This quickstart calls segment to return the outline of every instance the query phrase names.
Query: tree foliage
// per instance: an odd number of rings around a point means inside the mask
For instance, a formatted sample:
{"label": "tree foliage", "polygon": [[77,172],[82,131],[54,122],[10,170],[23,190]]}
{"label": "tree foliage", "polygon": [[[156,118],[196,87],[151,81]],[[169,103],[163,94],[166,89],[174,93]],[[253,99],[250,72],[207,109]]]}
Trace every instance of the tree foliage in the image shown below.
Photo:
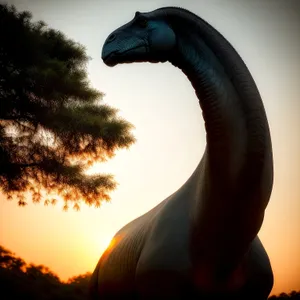
{"label": "tree foliage", "polygon": [[17,197],[19,205],[26,205],[25,197],[29,194],[34,202],[39,202],[42,198],[46,204],[57,202],[55,198],[50,199],[52,195],[57,195],[64,199],[66,209],[69,203],[73,203],[75,209],[80,209],[78,204],[81,199],[88,205],[99,206],[101,202],[110,200],[109,194],[116,186],[113,176],[106,174],[86,175],[85,171],[92,163],[104,161],[112,157],[118,149],[129,147],[135,140],[131,132],[133,126],[125,120],[117,116],[117,110],[102,102],[103,94],[89,85],[86,68],[89,59],[83,46],[67,38],[59,31],[49,28],[43,21],[33,22],[30,12],[17,12],[14,6],[0,5],[0,188],[7,198]]}

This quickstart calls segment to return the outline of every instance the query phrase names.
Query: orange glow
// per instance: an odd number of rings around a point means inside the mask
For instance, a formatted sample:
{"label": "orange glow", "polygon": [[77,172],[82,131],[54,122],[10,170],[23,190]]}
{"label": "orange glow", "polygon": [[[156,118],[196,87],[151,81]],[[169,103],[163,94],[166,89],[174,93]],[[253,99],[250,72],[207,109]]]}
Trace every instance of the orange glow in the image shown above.
{"label": "orange glow", "polygon": [[101,240],[101,244],[103,245],[105,250],[107,250],[111,248],[112,248],[115,243],[115,239],[113,237],[112,239],[110,238],[106,240],[105,238]]}
{"label": "orange glow", "polygon": [[105,249],[106,254],[107,253],[111,252],[116,245],[120,240],[120,236],[116,237],[115,237],[108,241],[107,245]]}

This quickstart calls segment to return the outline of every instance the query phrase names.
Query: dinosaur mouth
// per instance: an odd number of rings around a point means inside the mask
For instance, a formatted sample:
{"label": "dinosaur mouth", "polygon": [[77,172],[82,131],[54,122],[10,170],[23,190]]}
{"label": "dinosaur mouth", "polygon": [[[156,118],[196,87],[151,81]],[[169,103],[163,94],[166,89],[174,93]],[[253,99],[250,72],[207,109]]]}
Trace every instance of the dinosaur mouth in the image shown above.
{"label": "dinosaur mouth", "polygon": [[117,55],[116,52],[113,52],[109,54],[102,58],[104,62],[107,66],[115,66],[117,64],[117,60],[115,59]]}
{"label": "dinosaur mouth", "polygon": [[[141,55],[148,51],[148,47],[145,45],[140,45],[133,48],[131,48],[121,52],[119,51],[115,51],[108,54],[102,57],[103,60],[106,65],[111,67],[116,65],[119,63],[130,63],[137,60],[134,58],[138,58],[139,54]],[[140,51],[138,50],[143,50],[144,51]],[[132,58],[131,56],[130,54],[132,54]]]}

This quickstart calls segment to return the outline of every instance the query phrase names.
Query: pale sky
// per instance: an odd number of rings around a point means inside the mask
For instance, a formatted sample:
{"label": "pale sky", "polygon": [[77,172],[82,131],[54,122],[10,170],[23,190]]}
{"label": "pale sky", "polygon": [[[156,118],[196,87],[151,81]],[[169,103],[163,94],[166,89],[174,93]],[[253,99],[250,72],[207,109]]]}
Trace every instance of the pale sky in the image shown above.
{"label": "pale sky", "polygon": [[136,10],[149,11],[164,6],[182,6],[199,15],[221,32],[234,46],[246,63],[254,78],[262,96],[270,125],[273,145],[275,175],[273,191],[262,228],[259,235],[269,255],[275,273],[275,283],[272,293],[288,292],[293,289],[300,290],[300,141],[299,137],[300,53],[300,1],[282,0],[249,1],[245,0],[235,1],[224,0],[214,1],[118,0],[79,1],[75,0],[12,0],[7,3],[15,4],[18,10],[28,10],[32,12],[35,20],[43,20],[51,27],[62,31],[70,38],[86,46],[88,55],[92,57],[88,69],[91,84],[106,94],[103,101],[121,110],[119,114],[136,126],[134,133],[138,141],[130,149],[121,151],[108,163],[95,166],[93,170],[112,173],[119,184],[117,190],[111,194],[113,200],[99,209],[89,208],[81,204],[81,212],[62,212],[62,202],[51,208],[30,203],[25,209],[18,207],[16,201],[8,202],[1,195],[0,206],[0,244],[8,248],[27,261],[48,266],[63,279],[93,270],[101,254],[116,231],[128,222],[152,208],[180,187],[193,172],[202,156],[205,145],[205,135],[201,111],[192,87],[182,72],[169,64],[140,64],[122,65],[111,68],[105,66],[101,59],[101,50],[105,39],[110,32],[132,19]]}

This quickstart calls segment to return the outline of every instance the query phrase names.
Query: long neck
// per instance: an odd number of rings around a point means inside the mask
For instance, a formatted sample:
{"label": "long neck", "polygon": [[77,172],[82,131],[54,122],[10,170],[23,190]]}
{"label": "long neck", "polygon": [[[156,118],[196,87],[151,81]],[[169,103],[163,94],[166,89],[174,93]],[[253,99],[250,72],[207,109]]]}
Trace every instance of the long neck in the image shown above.
{"label": "long neck", "polygon": [[245,163],[247,148],[249,146],[249,134],[251,129],[247,127],[247,115],[249,111],[246,112],[241,98],[220,62],[204,41],[196,38],[192,34],[177,36],[177,47],[176,51],[171,59],[171,63],[180,68],[186,74],[194,88],[202,109],[207,137],[207,141],[206,154],[208,157],[210,168],[210,173],[215,181],[221,180],[218,185],[222,184],[228,188],[236,183],[236,179],[240,174],[242,168]]}
{"label": "long neck", "polygon": [[182,21],[181,27],[173,26],[177,37],[177,47],[171,55],[169,60],[174,65],[180,68],[188,77],[194,88],[202,109],[207,137],[207,143],[204,156],[193,176],[194,187],[199,195],[195,210],[196,226],[196,237],[199,247],[193,247],[198,253],[202,252],[210,255],[211,261],[224,261],[224,256],[233,266],[247,250],[251,242],[257,234],[263,221],[264,211],[268,203],[273,184],[273,167],[271,142],[268,124],[263,105],[257,88],[247,68],[240,57],[226,40],[216,31],[204,21],[197,20],[199,26],[194,30],[191,21],[185,29]]}

